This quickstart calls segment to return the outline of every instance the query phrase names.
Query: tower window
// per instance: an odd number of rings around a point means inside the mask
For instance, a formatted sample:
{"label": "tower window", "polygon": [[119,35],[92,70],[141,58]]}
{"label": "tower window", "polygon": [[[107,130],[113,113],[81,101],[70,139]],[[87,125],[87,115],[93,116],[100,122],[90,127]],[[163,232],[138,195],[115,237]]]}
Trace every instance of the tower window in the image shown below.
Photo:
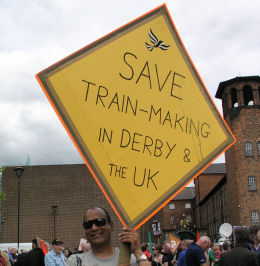
{"label": "tower window", "polygon": [[174,223],[174,215],[170,215],[170,224],[173,225]]}
{"label": "tower window", "polygon": [[171,203],[170,202],[169,207],[170,210],[174,210],[175,208],[175,204]]}
{"label": "tower window", "polygon": [[231,96],[232,108],[234,108],[238,107],[238,103],[237,94],[236,88],[232,88],[231,91]]}
{"label": "tower window", "polygon": [[246,142],[244,146],[245,146],[245,155],[248,156],[253,156],[253,147],[251,142]]}
{"label": "tower window", "polygon": [[188,221],[192,221],[192,219],[191,214],[186,214],[186,218]]}
{"label": "tower window", "polygon": [[258,152],[258,156],[260,156],[260,142],[257,143]]}
{"label": "tower window", "polygon": [[249,106],[254,104],[253,92],[251,87],[249,86],[245,86],[243,89],[244,105],[245,105]]}
{"label": "tower window", "polygon": [[185,205],[185,209],[190,209],[191,208],[191,204],[190,203],[186,203]]}
{"label": "tower window", "polygon": [[248,190],[251,191],[256,191],[257,190],[256,181],[256,177],[254,176],[249,176],[248,179]]}
{"label": "tower window", "polygon": [[251,221],[252,225],[258,225],[259,223],[259,213],[256,211],[252,211],[251,214]]}

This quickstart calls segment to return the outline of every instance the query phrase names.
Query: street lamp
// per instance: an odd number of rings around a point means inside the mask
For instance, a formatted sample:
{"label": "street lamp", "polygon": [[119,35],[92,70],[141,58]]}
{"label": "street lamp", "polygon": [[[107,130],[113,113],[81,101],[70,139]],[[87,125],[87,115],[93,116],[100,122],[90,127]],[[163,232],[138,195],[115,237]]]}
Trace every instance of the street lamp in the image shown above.
{"label": "street lamp", "polygon": [[56,239],[56,211],[58,207],[59,206],[53,205],[52,206],[53,213],[54,219],[54,239]]}
{"label": "street lamp", "polygon": [[20,232],[20,180],[22,175],[24,171],[24,168],[22,166],[18,166],[13,169],[15,172],[17,176],[18,180],[18,215],[17,224],[18,222],[17,227],[17,243],[18,253],[19,251],[19,246],[20,238],[19,240]]}

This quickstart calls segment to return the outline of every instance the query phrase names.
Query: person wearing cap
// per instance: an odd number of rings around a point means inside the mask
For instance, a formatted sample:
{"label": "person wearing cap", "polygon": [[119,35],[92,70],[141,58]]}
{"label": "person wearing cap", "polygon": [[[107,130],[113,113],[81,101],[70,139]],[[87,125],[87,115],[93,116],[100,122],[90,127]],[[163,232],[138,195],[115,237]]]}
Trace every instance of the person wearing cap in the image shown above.
{"label": "person wearing cap", "polygon": [[62,251],[63,249],[63,243],[62,241],[58,239],[54,239],[52,242],[52,250],[47,253],[44,259],[45,263],[45,266],[64,266],[65,264],[65,256]]}
{"label": "person wearing cap", "polygon": [[[119,249],[113,247],[112,244],[111,234],[114,229],[114,225],[109,214],[105,209],[99,207],[95,207],[87,210],[84,216],[83,225],[85,232],[86,237],[89,242],[91,246],[91,250],[80,254],[75,254],[70,256],[66,263],[66,266],[82,266],[89,265],[110,266],[114,266],[118,265],[119,255]],[[142,249],[141,251],[139,235],[136,231],[131,230],[127,228],[124,228],[122,233],[119,234],[119,241],[125,243],[129,243],[132,254],[130,263],[124,264],[125,265],[133,265],[146,266],[151,265],[144,254],[142,254]]]}

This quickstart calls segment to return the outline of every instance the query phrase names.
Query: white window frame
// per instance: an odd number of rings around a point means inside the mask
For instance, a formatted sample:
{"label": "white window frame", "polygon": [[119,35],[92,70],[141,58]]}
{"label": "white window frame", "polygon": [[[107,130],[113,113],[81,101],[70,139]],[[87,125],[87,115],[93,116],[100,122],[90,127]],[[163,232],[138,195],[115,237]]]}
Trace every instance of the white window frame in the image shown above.
{"label": "white window frame", "polygon": [[254,176],[248,176],[248,191],[255,191],[257,190],[256,177]]}
{"label": "white window frame", "polygon": [[185,209],[190,209],[191,207],[191,203],[185,203]]}
{"label": "white window frame", "polygon": [[174,203],[170,203],[169,206],[169,210],[174,210],[175,208],[175,204]]}
{"label": "white window frame", "polygon": [[259,213],[256,211],[252,211],[251,214],[251,224],[254,225],[259,225]]}

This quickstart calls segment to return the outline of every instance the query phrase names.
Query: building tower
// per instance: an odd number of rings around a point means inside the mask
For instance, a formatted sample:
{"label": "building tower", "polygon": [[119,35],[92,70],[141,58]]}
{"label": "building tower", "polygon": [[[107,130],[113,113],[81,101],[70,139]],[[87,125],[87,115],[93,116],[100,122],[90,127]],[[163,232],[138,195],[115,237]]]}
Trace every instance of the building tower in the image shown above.
{"label": "building tower", "polygon": [[229,213],[228,222],[234,225],[241,225],[248,226],[260,223],[260,146],[260,76],[248,76],[244,77],[237,77],[220,83],[215,97],[222,100],[223,116],[238,141],[225,153],[227,182],[228,204]]}

